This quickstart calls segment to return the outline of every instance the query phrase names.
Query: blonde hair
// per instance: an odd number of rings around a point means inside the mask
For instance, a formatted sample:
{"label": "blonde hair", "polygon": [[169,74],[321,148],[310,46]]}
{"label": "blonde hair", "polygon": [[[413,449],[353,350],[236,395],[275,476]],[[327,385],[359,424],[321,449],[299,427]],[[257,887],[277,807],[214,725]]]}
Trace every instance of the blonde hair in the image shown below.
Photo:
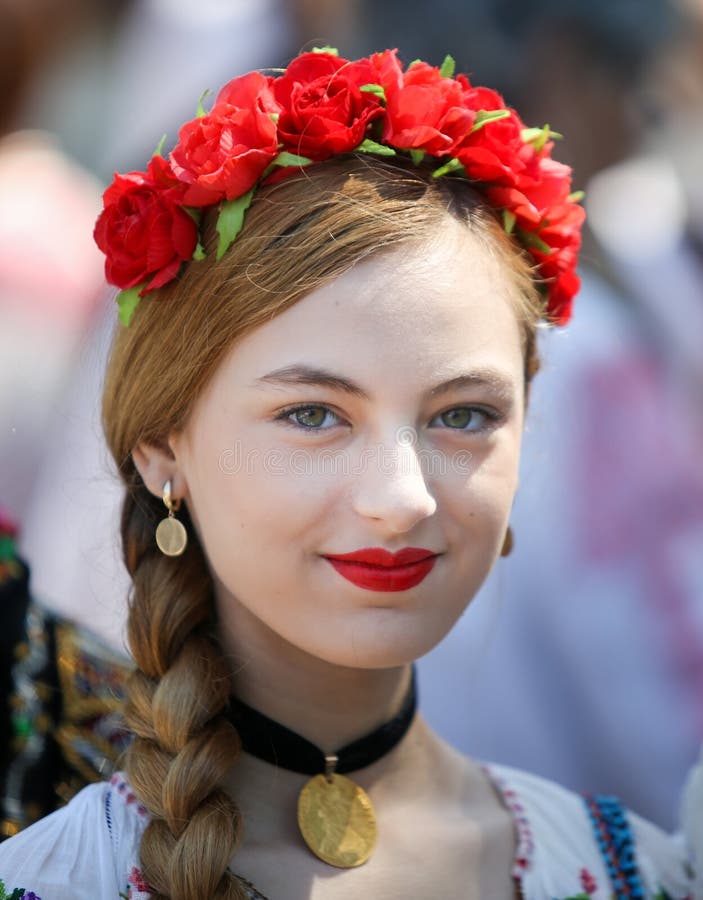
{"label": "blonde hair", "polygon": [[202,900],[246,897],[242,882],[227,869],[241,835],[241,816],[234,800],[219,785],[240,751],[237,733],[224,714],[231,689],[229,669],[217,641],[212,579],[186,509],[179,514],[190,532],[186,553],[176,560],[163,556],[154,544],[154,531],[164,512],[161,500],[151,495],[136,471],[130,452],[141,442],[162,446],[167,436],[184,425],[196,400],[233,342],[366,257],[397,245],[436,236],[450,214],[460,221],[505,263],[518,289],[516,308],[523,336],[526,385],[538,367],[534,338],[541,309],[530,264],[474,190],[462,179],[434,179],[423,169],[366,158],[349,157],[330,161],[258,191],[241,234],[220,262],[215,261],[213,222],[206,225],[207,260],[189,264],[179,279],[143,300],[129,328],[118,329],[108,367],[103,402],[104,429],[127,488],[121,525],[125,559],[133,581],[127,633],[136,668],[129,681],[126,717],[135,737],[126,759],[126,772],[139,799],[152,815],[140,845],[143,872],[159,899]]}

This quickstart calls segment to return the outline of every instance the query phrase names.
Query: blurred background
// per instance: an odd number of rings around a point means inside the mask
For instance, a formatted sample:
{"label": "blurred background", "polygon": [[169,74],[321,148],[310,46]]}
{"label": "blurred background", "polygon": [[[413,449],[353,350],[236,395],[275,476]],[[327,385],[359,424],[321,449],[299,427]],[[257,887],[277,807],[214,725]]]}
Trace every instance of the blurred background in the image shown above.
{"label": "blurred background", "polygon": [[680,788],[703,738],[703,9],[703,0],[434,0],[344,0],[0,0],[0,506],[19,524],[20,548],[32,567],[33,593],[40,603],[88,629],[115,651],[124,652],[122,631],[127,587],[117,540],[119,492],[101,437],[98,408],[105,355],[116,316],[91,236],[103,189],[116,169],[142,168],[164,131],[173,143],[180,123],[193,116],[200,93],[252,68],[282,66],[302,48],[331,43],[346,57],[397,46],[405,63],[419,56],[439,65],[448,51],[475,83],[498,88],[531,126],[548,123],[566,136],[555,155],[574,166],[574,184],[585,189],[589,223],[581,264],[584,285],[571,328],[542,336],[543,365],[531,402],[520,491],[514,509],[515,550],[498,568],[449,638],[420,664],[421,707],[432,724],[466,753],[541,773],[577,789],[617,793],[628,805],[666,827],[675,825]]}

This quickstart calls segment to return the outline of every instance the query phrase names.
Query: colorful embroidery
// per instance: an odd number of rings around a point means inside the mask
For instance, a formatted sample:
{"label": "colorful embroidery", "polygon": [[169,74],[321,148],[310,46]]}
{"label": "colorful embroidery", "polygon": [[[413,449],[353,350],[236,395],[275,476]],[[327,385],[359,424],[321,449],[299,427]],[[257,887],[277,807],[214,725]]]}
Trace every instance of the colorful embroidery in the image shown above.
{"label": "colorful embroidery", "polygon": [[491,782],[499,791],[507,808],[511,812],[517,836],[517,846],[513,864],[512,877],[520,882],[531,866],[534,849],[534,839],[524,806],[521,802],[518,794],[513,790],[487,766],[483,765],[482,770]]}
{"label": "colorful embroidery", "polygon": [[10,892],[5,886],[1,878],[0,880],[0,900],[41,900],[41,898],[32,891],[27,891],[23,888],[16,888]]}
{"label": "colorful embroidery", "polygon": [[0,786],[0,841],[15,834],[71,799],[88,783],[100,781],[114,771],[118,759],[131,738],[122,721],[121,710],[125,681],[131,668],[124,661],[86,632],[58,618],[26,596],[23,600],[24,618],[21,630],[13,637],[15,662],[3,659],[0,667],[10,682],[9,704],[13,734],[4,780]]}
{"label": "colorful embroidery", "polygon": [[120,796],[127,806],[133,805],[137,813],[141,817],[147,817],[147,811],[143,805],[139,803],[136,795],[133,791],[131,787],[125,779],[123,773],[115,773],[110,779],[110,783]]}
{"label": "colorful embroidery", "polygon": [[152,895],[153,891],[151,887],[146,881],[140,870],[136,867],[132,867],[130,874],[127,879],[127,883],[126,893],[120,892],[119,897],[123,900],[141,900]]}
{"label": "colorful embroidery", "polygon": [[591,900],[592,896],[595,895],[598,889],[598,884],[596,879],[589,870],[584,867],[580,871],[579,876],[583,892],[564,899],[567,900]]}
{"label": "colorful embroidery", "polygon": [[614,900],[626,900],[645,897],[643,886],[639,876],[635,853],[635,845],[625,811],[621,803],[615,797],[586,795],[585,799],[597,842],[607,866],[614,891]]}
{"label": "colorful embroidery", "polygon": [[32,770],[46,753],[49,734],[52,724],[48,709],[47,699],[51,691],[43,679],[49,662],[50,652],[47,616],[38,605],[31,603],[27,610],[25,627],[27,640],[16,646],[15,651],[16,661],[11,669],[12,691],[9,701],[12,710],[11,719],[14,732],[12,739],[12,756],[5,775],[4,796],[0,799],[3,809],[3,833],[10,836],[40,818],[43,811],[34,804],[28,804],[24,799],[24,787]]}
{"label": "colorful embroidery", "polygon": [[130,669],[126,662],[86,632],[67,623],[57,622],[55,631],[57,671],[63,709],[61,720],[54,731],[54,737],[61,748],[65,758],[86,783],[93,782],[113,771],[117,760],[131,739],[122,720],[122,707],[124,700],[124,685]]}
{"label": "colorful embroidery", "polygon": [[581,868],[580,875],[581,884],[586,895],[590,896],[596,893],[598,889],[597,879],[585,868]]}

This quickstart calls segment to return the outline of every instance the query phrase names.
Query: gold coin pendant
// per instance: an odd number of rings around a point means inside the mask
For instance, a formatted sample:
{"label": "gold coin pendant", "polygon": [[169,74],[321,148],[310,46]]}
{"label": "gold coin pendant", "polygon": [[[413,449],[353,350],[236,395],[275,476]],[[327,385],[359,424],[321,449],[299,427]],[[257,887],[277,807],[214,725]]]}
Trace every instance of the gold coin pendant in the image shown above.
{"label": "gold coin pendant", "polygon": [[369,797],[362,788],[346,776],[335,774],[328,776],[320,774],[312,778],[302,789],[298,799],[298,822],[301,833],[310,850],[319,858],[330,865],[342,868],[349,868],[361,865],[368,860],[376,843],[377,829],[375,813]]}
{"label": "gold coin pendant", "polygon": [[161,521],[157,527],[155,535],[157,544],[162,553],[168,556],[180,556],[184,551],[187,544],[187,532],[184,526],[180,521],[173,517],[169,516]]}

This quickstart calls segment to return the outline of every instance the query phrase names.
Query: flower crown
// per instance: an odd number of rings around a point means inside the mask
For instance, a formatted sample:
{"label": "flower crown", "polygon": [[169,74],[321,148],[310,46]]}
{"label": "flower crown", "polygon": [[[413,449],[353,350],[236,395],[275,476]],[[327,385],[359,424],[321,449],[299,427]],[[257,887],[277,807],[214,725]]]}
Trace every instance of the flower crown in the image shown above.
{"label": "flower crown", "polygon": [[433,177],[460,176],[472,182],[501,214],[505,231],[515,237],[531,256],[546,293],[546,319],[561,326],[568,321],[579,282],[576,269],[584,212],[578,202],[582,195],[571,193],[571,169],[551,158],[553,139],[559,136],[549,128],[528,128],[495,90],[473,86],[465,75],[454,75],[454,60],[448,55],[440,68],[418,60],[404,68],[393,49],[353,61],[341,58],[335,49],[327,47],[300,54],[280,75],[268,76],[256,71],[234,78],[220,91],[211,110],[206,113],[201,96],[196,117],[182,126],[177,143],[167,159],[161,155],[163,139],[144,172],[116,173],[103,198],[104,207],[96,223],[94,238],[106,257],[106,281],[122,289],[118,297],[121,322],[128,325],[141,296],[174,280],[185,261],[204,258],[199,229],[202,208],[219,205],[217,259],[221,258],[240,231],[257,186],[272,176],[283,177],[329,157],[358,152],[388,157],[404,154],[418,165],[424,160],[434,165]]}

